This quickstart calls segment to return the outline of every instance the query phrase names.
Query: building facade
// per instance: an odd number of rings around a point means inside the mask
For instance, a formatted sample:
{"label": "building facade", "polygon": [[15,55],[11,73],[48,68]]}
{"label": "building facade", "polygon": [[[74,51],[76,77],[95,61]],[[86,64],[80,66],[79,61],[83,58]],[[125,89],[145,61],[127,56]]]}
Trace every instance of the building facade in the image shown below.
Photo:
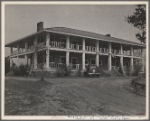
{"label": "building facade", "polygon": [[39,22],[37,25],[37,32],[35,33],[20,39],[7,44],[4,46],[10,48],[10,66],[12,66],[13,58],[25,58],[28,65],[33,67],[34,71],[40,70],[41,63],[44,63],[44,70],[51,71],[56,70],[64,67],[65,66],[70,66],[72,70],[76,70],[80,69],[85,70],[87,65],[94,65],[101,68],[101,69],[108,70],[116,69],[122,64],[125,70],[127,67],[130,71],[134,71],[135,61],[140,60],[144,64],[143,50],[145,49],[145,45],[134,42],[116,38],[112,37],[108,34],[109,35],[103,35],[95,33],[84,31],[69,28],[63,27],[43,28],[43,22]]}

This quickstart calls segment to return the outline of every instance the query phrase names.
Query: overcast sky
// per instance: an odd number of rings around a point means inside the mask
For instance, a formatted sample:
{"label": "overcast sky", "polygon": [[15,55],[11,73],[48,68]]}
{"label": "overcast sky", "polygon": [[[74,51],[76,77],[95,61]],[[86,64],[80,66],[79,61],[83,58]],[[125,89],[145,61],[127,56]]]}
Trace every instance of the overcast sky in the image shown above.
{"label": "overcast sky", "polygon": [[[44,22],[44,26],[45,28],[56,27],[68,27],[83,30],[94,32],[102,34],[111,34],[111,36],[128,40],[135,41],[139,42],[138,41],[135,36],[135,34],[138,30],[131,25],[126,22],[125,20],[125,16],[132,14],[135,8],[135,6],[131,5],[108,5],[95,5],[97,6],[91,5],[68,5],[70,6],[64,5],[7,5],[5,10],[5,23],[6,23],[5,27],[6,43],[10,42],[23,37],[32,33],[36,32],[36,26],[37,22],[42,21]],[[10,50],[6,49],[6,55],[8,55]]]}

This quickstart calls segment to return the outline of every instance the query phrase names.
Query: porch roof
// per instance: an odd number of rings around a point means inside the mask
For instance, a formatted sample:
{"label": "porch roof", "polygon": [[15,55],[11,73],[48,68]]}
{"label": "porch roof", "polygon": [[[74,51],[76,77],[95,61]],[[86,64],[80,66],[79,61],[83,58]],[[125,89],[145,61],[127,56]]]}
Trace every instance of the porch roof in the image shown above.
{"label": "porch roof", "polygon": [[92,39],[104,41],[108,42],[117,43],[129,45],[132,45],[141,47],[145,47],[145,44],[141,44],[141,43],[131,41],[117,38],[100,34],[86,31],[74,29],[65,27],[55,27],[51,28],[46,28],[41,31],[34,33],[30,35],[29,35],[17,40],[6,44],[5,47],[9,47],[16,43],[16,42],[21,41],[29,37],[35,36],[37,34],[44,32],[48,32],[61,34],[68,35],[83,37]]}

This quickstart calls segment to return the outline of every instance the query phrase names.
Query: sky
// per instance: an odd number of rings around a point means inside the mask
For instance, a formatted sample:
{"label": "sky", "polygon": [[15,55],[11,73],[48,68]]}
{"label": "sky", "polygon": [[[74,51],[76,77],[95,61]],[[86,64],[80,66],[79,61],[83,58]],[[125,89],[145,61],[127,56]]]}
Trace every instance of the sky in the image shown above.
{"label": "sky", "polygon": [[[134,35],[139,31],[130,24],[125,21],[125,16],[131,15],[134,11],[135,7],[134,5],[6,5],[5,10],[5,43],[8,43],[18,39],[36,32],[37,23],[41,21],[45,22],[44,23],[44,28],[57,27],[67,27],[82,30],[94,32],[102,34],[111,34],[111,36],[127,40],[139,42]],[[5,49],[5,56],[9,55],[10,49],[6,48],[8,49]]]}

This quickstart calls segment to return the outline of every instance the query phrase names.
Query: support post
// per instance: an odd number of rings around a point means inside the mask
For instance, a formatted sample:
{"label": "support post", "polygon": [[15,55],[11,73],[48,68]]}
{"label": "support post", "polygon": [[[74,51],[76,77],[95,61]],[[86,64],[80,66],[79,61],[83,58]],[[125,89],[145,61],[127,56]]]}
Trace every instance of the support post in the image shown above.
{"label": "support post", "polygon": [[98,54],[99,50],[99,41],[97,39],[96,44],[96,52],[97,50],[96,59],[96,64],[99,68],[99,52]]}
{"label": "support post", "polygon": [[10,57],[10,66],[11,68],[13,64],[12,57]]}
{"label": "support post", "polygon": [[130,71],[133,72],[134,70],[133,61],[133,57],[131,57],[130,60],[130,64],[131,68]]}
{"label": "support post", "polygon": [[108,71],[109,69],[111,72],[112,67],[111,69],[112,65],[112,60],[111,53],[112,55],[111,48],[111,44],[110,42],[108,46],[109,50],[108,61]]}
{"label": "support post", "polygon": [[49,68],[49,64],[50,60],[49,61],[50,53],[48,48],[46,51],[46,68]]}
{"label": "support post", "polygon": [[[34,69],[37,69],[37,50],[35,50],[34,55],[34,61],[33,59],[34,63]],[[34,45],[35,48],[37,45],[37,36],[35,36]]]}
{"label": "support post", "polygon": [[28,44],[26,40],[25,45],[25,52],[27,52],[28,48]]}
{"label": "support post", "polygon": [[144,57],[144,49],[141,49],[141,57]]}
{"label": "support post", "polygon": [[83,38],[82,41],[82,49],[84,52],[85,48],[85,38]]}
{"label": "support post", "polygon": [[50,33],[46,33],[46,46],[49,47],[50,43]]}
{"label": "support post", "polygon": [[144,69],[145,65],[145,62],[143,57],[141,60],[142,66],[142,67],[141,71],[144,72],[145,68]]}
{"label": "support post", "polygon": [[123,55],[123,45],[121,43],[120,48],[120,54]]}
{"label": "support post", "polygon": [[82,53],[82,69],[85,70],[85,53],[86,52]]}
{"label": "support post", "polygon": [[131,56],[133,56],[133,46],[131,46]]}
{"label": "support post", "polygon": [[69,54],[70,54],[68,50],[66,53],[66,66],[69,66]]}
{"label": "support post", "polygon": [[123,69],[123,56],[121,56],[120,59],[120,64]]}
{"label": "support post", "polygon": [[13,47],[11,47],[10,50],[10,55],[14,54],[13,53]]}
{"label": "support post", "polygon": [[96,66],[100,67],[99,66],[99,54],[96,54]]}
{"label": "support post", "polygon": [[66,41],[66,48],[69,49],[70,49],[70,38],[71,37],[67,36]]}
{"label": "support post", "polygon": [[37,53],[35,53],[34,56],[34,69],[37,69]]}

